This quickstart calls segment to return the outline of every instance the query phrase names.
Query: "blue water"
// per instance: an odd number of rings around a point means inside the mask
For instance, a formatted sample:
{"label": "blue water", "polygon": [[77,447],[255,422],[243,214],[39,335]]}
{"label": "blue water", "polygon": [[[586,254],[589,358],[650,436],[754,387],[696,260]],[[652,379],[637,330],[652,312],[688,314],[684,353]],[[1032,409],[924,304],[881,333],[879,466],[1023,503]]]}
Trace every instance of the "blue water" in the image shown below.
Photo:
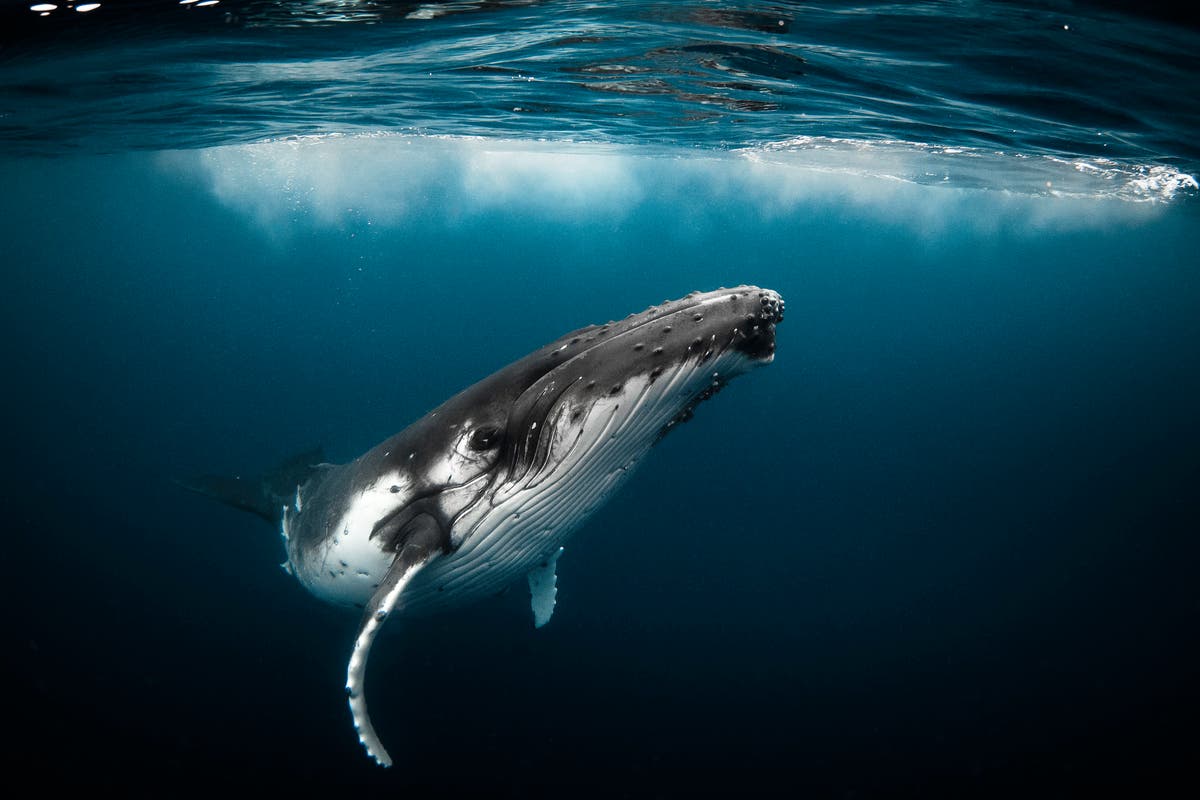
{"label": "blue water", "polygon": [[[46,14],[0,1],[0,265],[6,439],[8,758],[42,785],[110,786],[159,797],[193,790],[429,794],[672,796],[778,790],[813,796],[1085,796],[1102,787],[1151,796],[1190,773],[1197,746],[1200,332],[1199,29],[1148,4],[1047,2],[878,4],[707,2],[235,2],[59,4]],[[319,603],[280,570],[279,538],[258,520],[181,491],[171,479],[207,472],[251,474],[315,443],[348,461],[478,378],[565,332],[693,291],[746,282],[775,288],[788,301],[774,365],[739,379],[654,450],[636,477],[566,546],[554,620],[534,631],[524,589],[442,616],[390,622],[369,670],[373,717],[398,766],[384,772],[360,752],[340,688],[358,617]]]}

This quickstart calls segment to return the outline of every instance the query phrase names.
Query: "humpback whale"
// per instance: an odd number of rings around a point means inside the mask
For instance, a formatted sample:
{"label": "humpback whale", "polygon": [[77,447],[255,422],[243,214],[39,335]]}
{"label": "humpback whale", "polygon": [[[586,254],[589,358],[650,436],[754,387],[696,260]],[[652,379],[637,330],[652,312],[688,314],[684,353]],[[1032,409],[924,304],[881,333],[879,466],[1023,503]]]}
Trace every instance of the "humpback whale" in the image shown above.
{"label": "humpback whale", "polygon": [[183,485],[262,517],[278,527],[287,555],[282,567],[319,599],[364,610],[347,668],[346,689],[354,726],[367,753],[385,767],[392,763],[369,718],[363,681],[369,653],[378,631],[390,616],[434,611],[492,595],[524,577],[529,585],[534,622],[539,628],[549,620],[555,607],[557,561],[567,539],[623,482],[652,447],[734,377],[774,359],[776,325],[783,320],[784,302],[776,292],[747,285],[687,295],[613,322],[582,328],[559,338],[476,383],[351,462],[339,465],[324,463],[318,451],[301,454],[258,482],[204,475]]}

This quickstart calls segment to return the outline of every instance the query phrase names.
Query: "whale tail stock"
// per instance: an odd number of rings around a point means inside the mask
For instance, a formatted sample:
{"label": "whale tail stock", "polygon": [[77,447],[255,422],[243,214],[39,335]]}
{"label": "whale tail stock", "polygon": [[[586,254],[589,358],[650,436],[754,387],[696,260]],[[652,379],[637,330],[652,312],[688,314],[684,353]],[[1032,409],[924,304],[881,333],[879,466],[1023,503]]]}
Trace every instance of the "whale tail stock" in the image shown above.
{"label": "whale tail stock", "polygon": [[308,481],[315,473],[329,466],[324,460],[323,447],[314,447],[289,457],[260,476],[228,476],[207,474],[184,479],[174,479],[174,483],[185,489],[210,497],[235,508],[254,514],[276,527],[279,523],[283,507],[293,501],[298,487]]}

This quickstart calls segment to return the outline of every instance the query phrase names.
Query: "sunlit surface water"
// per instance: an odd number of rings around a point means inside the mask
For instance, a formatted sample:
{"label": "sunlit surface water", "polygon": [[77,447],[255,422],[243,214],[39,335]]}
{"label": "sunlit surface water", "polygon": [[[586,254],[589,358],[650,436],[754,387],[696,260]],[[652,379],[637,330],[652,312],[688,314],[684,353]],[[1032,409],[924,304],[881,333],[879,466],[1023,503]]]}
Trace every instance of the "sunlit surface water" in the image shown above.
{"label": "sunlit surface water", "polygon": [[[1196,94],[1200,34],[1175,19],[1112,3],[611,3],[143,2],[0,4],[0,263],[3,267],[9,642],[15,766],[51,785],[116,786],[161,796],[202,789],[444,794],[669,796],[738,791],[831,795],[1074,796],[1106,787],[1158,795],[1196,754],[1198,401],[1200,352]],[[668,297],[745,281],[778,289],[788,301],[774,365],[738,380],[656,448],[635,479],[566,546],[554,620],[533,631],[525,588],[458,612],[390,623],[369,671],[373,713],[397,766],[380,771],[359,750],[340,688],[357,617],[319,604],[279,569],[279,538],[256,520],[183,493],[171,480],[202,472],[253,473],[314,443],[348,461],[473,381],[574,327],[620,317]]]}

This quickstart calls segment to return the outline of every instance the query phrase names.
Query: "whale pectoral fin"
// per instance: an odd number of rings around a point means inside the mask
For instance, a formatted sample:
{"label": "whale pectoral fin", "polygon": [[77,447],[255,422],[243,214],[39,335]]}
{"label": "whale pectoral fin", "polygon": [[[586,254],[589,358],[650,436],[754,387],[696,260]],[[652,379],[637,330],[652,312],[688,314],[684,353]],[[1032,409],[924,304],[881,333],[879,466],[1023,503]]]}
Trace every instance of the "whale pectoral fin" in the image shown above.
{"label": "whale pectoral fin", "polygon": [[375,637],[384,622],[394,609],[399,598],[410,581],[441,552],[438,531],[434,529],[418,530],[407,538],[407,542],[390,567],[384,579],[367,605],[347,668],[346,688],[354,725],[363,746],[379,765],[386,767],[391,766],[392,760],[375,731],[369,717],[364,689],[365,673],[368,656]]}
{"label": "whale pectoral fin", "polygon": [[534,617],[535,627],[539,628],[545,625],[550,619],[555,609],[557,589],[556,563],[563,550],[560,546],[555,552],[527,574],[531,597],[531,605]]}

